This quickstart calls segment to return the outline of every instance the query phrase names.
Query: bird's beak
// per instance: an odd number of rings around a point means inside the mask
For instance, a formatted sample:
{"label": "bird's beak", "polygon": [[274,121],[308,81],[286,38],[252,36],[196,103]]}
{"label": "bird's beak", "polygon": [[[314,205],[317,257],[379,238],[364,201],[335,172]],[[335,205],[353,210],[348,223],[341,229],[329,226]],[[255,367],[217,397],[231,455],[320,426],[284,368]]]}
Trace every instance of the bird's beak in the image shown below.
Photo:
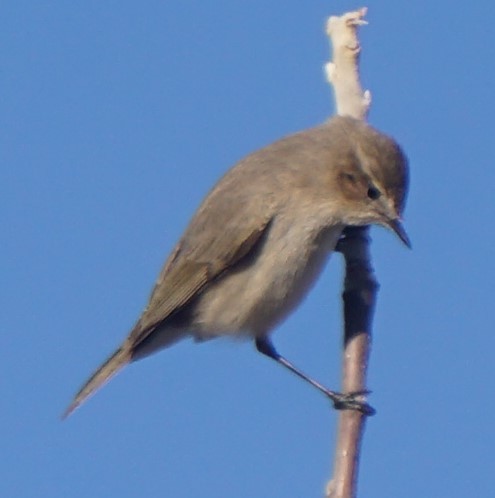
{"label": "bird's beak", "polygon": [[410,249],[412,248],[410,240],[401,222],[400,218],[394,218],[396,219],[388,220],[387,224],[395,233],[406,246]]}

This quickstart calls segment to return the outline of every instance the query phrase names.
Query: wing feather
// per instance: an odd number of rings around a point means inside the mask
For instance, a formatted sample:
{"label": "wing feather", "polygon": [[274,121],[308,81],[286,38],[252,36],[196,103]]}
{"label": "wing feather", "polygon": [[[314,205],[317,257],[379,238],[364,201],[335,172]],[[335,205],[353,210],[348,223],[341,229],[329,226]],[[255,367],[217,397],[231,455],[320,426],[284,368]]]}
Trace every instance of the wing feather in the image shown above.
{"label": "wing feather", "polygon": [[267,213],[264,219],[256,218],[251,225],[232,225],[225,227],[212,242],[199,253],[197,245],[194,251],[188,251],[182,242],[179,243],[164,267],[152,292],[149,303],[138,322],[129,336],[128,340],[132,348],[136,347],[152,334],[156,327],[180,310],[203,291],[205,287],[228,269],[247,256],[269,227],[271,217]]}

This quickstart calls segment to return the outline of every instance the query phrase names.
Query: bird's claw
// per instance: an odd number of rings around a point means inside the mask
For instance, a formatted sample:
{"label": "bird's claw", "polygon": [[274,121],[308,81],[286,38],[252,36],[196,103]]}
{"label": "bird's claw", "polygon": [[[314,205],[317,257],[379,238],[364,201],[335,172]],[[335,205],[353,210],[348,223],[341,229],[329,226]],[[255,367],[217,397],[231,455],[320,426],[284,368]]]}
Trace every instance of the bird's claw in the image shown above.
{"label": "bird's claw", "polygon": [[370,405],[361,399],[359,399],[371,392],[367,390],[362,390],[360,391],[356,391],[349,393],[344,394],[342,393],[333,393],[332,399],[335,409],[340,410],[355,410],[360,412],[366,416],[373,416],[377,411]]}

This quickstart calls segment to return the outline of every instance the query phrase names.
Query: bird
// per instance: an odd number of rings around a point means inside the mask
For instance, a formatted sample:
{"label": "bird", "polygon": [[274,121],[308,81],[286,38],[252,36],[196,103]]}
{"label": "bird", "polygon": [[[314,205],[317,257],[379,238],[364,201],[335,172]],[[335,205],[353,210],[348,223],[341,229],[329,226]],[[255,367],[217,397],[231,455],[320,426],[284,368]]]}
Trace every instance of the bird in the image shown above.
{"label": "bird", "polygon": [[227,172],[207,195],[165,263],[152,290],[147,306],[123,342],[83,385],[61,417],[66,418],[91,395],[125,366],[170,346],[187,336],[199,342],[223,336],[253,340],[258,351],[282,364],[329,396],[337,409],[356,409],[371,415],[371,407],[357,398],[361,393],[342,394],[328,389],[306,375],[275,350],[270,334],[303,300],[321,273],[330,254],[335,251],[345,226],[382,225],[394,231],[406,246],[410,247],[410,241],[401,221],[409,183],[408,158],[395,140],[363,121],[346,116],[335,116],[318,125],[283,138],[248,155]]}

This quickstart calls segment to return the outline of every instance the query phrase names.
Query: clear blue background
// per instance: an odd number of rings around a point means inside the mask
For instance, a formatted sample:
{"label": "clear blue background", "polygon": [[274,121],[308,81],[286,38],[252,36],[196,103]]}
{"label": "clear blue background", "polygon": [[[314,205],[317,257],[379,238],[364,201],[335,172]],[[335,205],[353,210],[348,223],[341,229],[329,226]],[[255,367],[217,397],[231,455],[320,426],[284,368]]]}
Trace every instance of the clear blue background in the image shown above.
{"label": "clear blue background", "polygon": [[[4,497],[285,497],[321,496],[332,466],[337,415],[321,395],[256,353],[251,344],[216,341],[198,346],[188,341],[125,370],[65,423],[58,417],[84,379],[123,339],[144,306],[157,273],[205,193],[229,166],[246,154],[286,134],[319,123],[334,112],[332,97],[321,70],[328,57],[325,18],[360,6],[352,2],[259,0],[243,1],[6,1],[0,6],[0,224],[1,230],[0,495]],[[360,478],[362,497],[440,497],[492,496],[494,463],[493,263],[495,179],[493,105],[494,85],[493,2],[481,1],[453,8],[450,2],[368,1],[370,26],[361,29],[363,82],[374,93],[370,122],[399,139],[411,159],[412,182],[405,220],[415,249],[408,252],[393,235],[380,228],[372,229],[374,261],[381,288],[376,316],[369,384],[378,414],[367,423]],[[337,255],[306,302],[274,335],[275,343],[287,356],[329,386],[339,387],[342,261]]]}

